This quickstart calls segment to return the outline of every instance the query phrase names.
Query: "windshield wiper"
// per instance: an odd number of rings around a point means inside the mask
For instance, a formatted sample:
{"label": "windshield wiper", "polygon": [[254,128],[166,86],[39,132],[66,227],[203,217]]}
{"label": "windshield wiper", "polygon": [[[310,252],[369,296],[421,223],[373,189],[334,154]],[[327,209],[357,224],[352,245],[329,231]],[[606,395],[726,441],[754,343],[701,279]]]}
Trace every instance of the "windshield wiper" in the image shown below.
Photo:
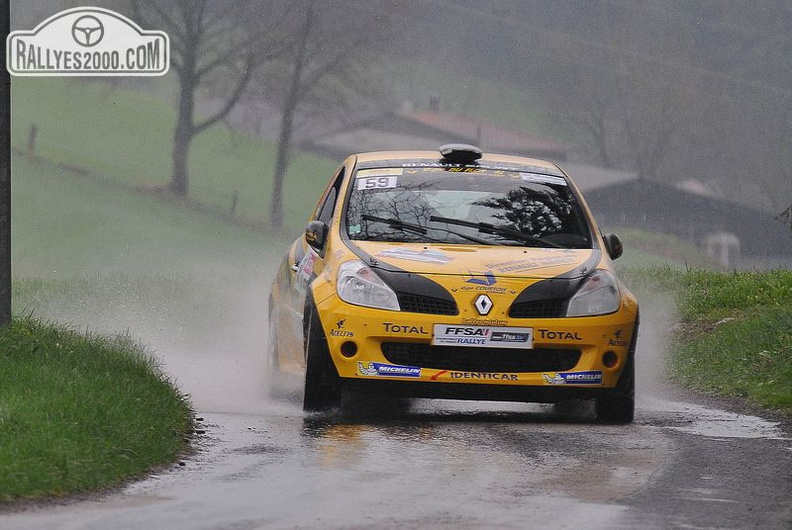
{"label": "windshield wiper", "polygon": [[[439,243],[446,243],[447,241],[427,236],[428,229],[420,225],[403,221],[396,218],[385,218],[366,214],[362,214],[361,219],[384,223],[394,228],[398,228],[423,235],[428,240]],[[468,235],[445,228],[438,229],[439,230],[479,244],[490,245],[491,242],[477,237]],[[430,216],[430,221],[434,219]]]}
{"label": "windshield wiper", "polygon": [[360,217],[364,220],[379,222],[386,224],[394,228],[402,228],[414,231],[422,234],[426,234],[428,230],[424,227],[420,225],[407,222],[397,218],[387,218],[375,216],[367,214],[364,214]]}
{"label": "windshield wiper", "polygon": [[[490,223],[476,222],[459,219],[436,216],[430,216],[430,221],[440,222],[473,228],[475,228],[482,232],[487,233],[506,236],[513,240],[529,243],[533,243],[550,248],[567,248],[561,245],[555,244],[510,228],[496,226]],[[492,242],[485,242],[486,245]]]}
{"label": "windshield wiper", "polygon": [[420,225],[407,222],[397,218],[387,218],[375,216],[367,214],[364,214],[360,217],[364,220],[378,222],[386,224],[392,228],[396,228],[426,236],[426,239],[435,242],[442,243],[443,241],[427,236],[428,229]]}

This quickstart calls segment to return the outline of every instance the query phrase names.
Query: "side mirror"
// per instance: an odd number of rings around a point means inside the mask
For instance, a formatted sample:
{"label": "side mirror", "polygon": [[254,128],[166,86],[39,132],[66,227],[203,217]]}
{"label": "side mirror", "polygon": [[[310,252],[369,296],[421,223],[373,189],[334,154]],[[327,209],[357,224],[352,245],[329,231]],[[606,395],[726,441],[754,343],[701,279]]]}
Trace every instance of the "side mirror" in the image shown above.
{"label": "side mirror", "polygon": [[305,238],[308,244],[315,249],[321,251],[325,246],[328,227],[323,221],[312,221],[308,223],[305,232]]}
{"label": "side mirror", "polygon": [[614,234],[607,234],[603,236],[606,249],[611,259],[615,260],[622,256],[623,252],[623,245],[618,235]]}

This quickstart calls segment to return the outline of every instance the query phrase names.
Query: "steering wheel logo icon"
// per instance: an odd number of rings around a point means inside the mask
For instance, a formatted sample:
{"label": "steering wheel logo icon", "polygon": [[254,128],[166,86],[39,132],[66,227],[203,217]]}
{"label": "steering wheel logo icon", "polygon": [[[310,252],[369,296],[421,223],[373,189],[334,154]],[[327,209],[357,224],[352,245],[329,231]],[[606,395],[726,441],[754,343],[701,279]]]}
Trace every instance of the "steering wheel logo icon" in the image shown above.
{"label": "steering wheel logo icon", "polygon": [[98,44],[104,38],[104,27],[101,21],[97,18],[90,15],[86,15],[77,19],[72,26],[72,35],[75,41],[82,46],[87,47],[92,47]]}

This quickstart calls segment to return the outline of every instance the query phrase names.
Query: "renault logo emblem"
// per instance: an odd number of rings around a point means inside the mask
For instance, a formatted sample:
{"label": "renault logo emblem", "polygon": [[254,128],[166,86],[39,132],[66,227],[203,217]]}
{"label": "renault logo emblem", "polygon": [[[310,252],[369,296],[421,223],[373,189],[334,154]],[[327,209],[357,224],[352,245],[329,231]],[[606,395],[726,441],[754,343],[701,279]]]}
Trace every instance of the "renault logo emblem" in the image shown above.
{"label": "renault logo emblem", "polygon": [[487,295],[481,293],[476,299],[473,305],[481,316],[486,316],[491,310],[494,304]]}

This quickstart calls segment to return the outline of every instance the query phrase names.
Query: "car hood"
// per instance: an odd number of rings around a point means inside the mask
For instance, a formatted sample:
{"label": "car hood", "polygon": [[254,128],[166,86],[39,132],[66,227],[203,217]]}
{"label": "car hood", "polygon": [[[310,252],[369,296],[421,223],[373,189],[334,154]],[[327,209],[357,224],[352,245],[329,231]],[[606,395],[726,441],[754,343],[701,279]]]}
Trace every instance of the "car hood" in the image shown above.
{"label": "car hood", "polygon": [[374,259],[368,261],[375,267],[394,269],[429,275],[444,274],[448,275],[505,277],[543,279],[564,275],[586,264],[588,265],[572,276],[583,276],[598,264],[601,254],[599,250],[585,249],[555,249],[499,246],[437,245],[354,241],[354,245]]}

